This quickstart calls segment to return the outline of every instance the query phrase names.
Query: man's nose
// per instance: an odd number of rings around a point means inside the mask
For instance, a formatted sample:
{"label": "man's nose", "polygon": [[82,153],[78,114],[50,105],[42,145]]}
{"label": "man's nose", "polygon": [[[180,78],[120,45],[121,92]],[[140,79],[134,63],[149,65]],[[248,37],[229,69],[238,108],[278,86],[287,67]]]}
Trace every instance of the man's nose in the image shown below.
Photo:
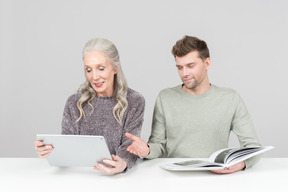
{"label": "man's nose", "polygon": [[187,68],[185,67],[184,66],[182,72],[183,76],[188,76],[189,74],[189,72]]}

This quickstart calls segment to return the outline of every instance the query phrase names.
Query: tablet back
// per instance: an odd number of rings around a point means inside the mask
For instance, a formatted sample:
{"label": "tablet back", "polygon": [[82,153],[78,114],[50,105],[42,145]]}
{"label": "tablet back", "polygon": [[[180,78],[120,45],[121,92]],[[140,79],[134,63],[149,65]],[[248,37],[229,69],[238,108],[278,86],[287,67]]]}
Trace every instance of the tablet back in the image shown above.
{"label": "tablet back", "polygon": [[97,163],[101,163],[103,159],[112,159],[104,137],[102,136],[78,135],[67,135],[45,134],[36,134],[37,140],[43,140],[43,144],[51,144],[54,148],[50,155],[47,158],[49,164],[53,166],[68,167],[72,166],[83,167],[93,167]]}

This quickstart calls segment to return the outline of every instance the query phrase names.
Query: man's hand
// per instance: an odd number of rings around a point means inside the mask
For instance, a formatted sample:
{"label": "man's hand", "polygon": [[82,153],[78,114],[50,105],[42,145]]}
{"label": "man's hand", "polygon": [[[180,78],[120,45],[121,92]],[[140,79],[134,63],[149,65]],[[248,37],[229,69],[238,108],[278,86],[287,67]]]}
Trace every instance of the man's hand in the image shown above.
{"label": "man's hand", "polygon": [[125,134],[127,138],[131,139],[134,142],[129,146],[127,147],[127,151],[129,151],[129,152],[142,157],[146,157],[150,152],[150,149],[147,144],[144,140],[129,133],[127,133]]}
{"label": "man's hand", "polygon": [[127,165],[126,161],[125,161],[121,158],[118,156],[112,155],[112,160],[108,160],[108,159],[103,160],[104,163],[111,166],[112,167],[107,167],[101,164],[96,164],[94,167],[95,170],[98,170],[104,173],[112,175],[123,172],[126,169]]}
{"label": "man's hand", "polygon": [[210,170],[212,171],[219,174],[227,174],[236,172],[244,169],[245,167],[245,162],[243,161],[227,168],[219,170]]}

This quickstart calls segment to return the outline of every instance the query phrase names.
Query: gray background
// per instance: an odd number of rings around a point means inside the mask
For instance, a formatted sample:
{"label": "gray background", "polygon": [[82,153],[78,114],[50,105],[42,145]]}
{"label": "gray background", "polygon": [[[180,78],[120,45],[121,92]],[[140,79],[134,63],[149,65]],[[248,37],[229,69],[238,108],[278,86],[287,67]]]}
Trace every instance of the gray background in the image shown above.
{"label": "gray background", "polygon": [[[155,99],[160,90],[168,87],[172,87],[181,83],[170,51],[176,40],[182,38],[185,34],[197,36],[207,42],[211,52],[212,67],[209,72],[210,82],[219,86],[230,87],[238,91],[244,100],[253,119],[260,140],[263,145],[275,145],[275,149],[265,154],[266,157],[288,157],[287,143],[287,116],[288,112],[287,69],[288,22],[287,1],[275,0],[248,0],[234,1],[228,0],[212,1],[185,1],[181,0],[173,1],[162,0],[156,1],[108,1],[82,1],[64,0],[60,1],[18,0],[0,0],[0,126],[0,157],[36,157],[33,144],[36,133],[60,133],[62,115],[65,102],[69,95],[73,94],[84,80],[83,64],[81,58],[81,52],[85,42],[94,37],[106,37],[116,44],[120,53],[122,66],[130,87],[140,92],[146,99],[145,121],[142,131],[142,137],[147,140],[151,130],[151,121]],[[238,140],[232,135],[229,146],[238,146]]]}

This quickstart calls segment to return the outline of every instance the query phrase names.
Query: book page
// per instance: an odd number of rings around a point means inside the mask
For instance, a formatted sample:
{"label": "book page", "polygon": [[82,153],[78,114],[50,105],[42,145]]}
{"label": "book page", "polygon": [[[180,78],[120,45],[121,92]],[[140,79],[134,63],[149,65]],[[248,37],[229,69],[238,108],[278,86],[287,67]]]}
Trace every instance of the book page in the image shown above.
{"label": "book page", "polygon": [[202,160],[196,160],[192,159],[194,160],[189,160],[172,163],[169,163],[160,165],[161,168],[171,171],[191,171],[208,170],[212,170],[223,169],[223,168],[221,164],[213,163],[208,161]]}
{"label": "book page", "polygon": [[225,159],[226,155],[236,150],[237,149],[229,148],[223,148],[225,149],[221,149],[215,152],[210,156],[209,161],[215,163],[220,163],[225,164]]}
{"label": "book page", "polygon": [[228,156],[226,162],[227,160],[226,165],[229,166],[236,164],[252,157],[263,153],[274,148],[273,146],[264,146],[260,147],[249,147],[243,148],[237,152],[233,153]]}
{"label": "book page", "polygon": [[209,161],[216,163],[221,163],[225,164],[225,167],[227,167],[238,163],[252,157],[265,152],[269,150],[275,148],[272,146],[267,146],[265,147],[253,147],[235,148],[227,148],[219,150],[215,152],[210,156]]}
{"label": "book page", "polygon": [[216,163],[220,163],[224,164],[227,163],[227,156],[229,156],[229,155],[234,153],[234,152],[238,150],[235,149],[226,149],[222,151],[215,157],[214,162]]}
{"label": "book page", "polygon": [[173,163],[176,165],[182,166],[197,167],[218,167],[222,165],[219,165],[219,164],[207,161],[199,160],[188,160],[190,161],[185,161]]}

